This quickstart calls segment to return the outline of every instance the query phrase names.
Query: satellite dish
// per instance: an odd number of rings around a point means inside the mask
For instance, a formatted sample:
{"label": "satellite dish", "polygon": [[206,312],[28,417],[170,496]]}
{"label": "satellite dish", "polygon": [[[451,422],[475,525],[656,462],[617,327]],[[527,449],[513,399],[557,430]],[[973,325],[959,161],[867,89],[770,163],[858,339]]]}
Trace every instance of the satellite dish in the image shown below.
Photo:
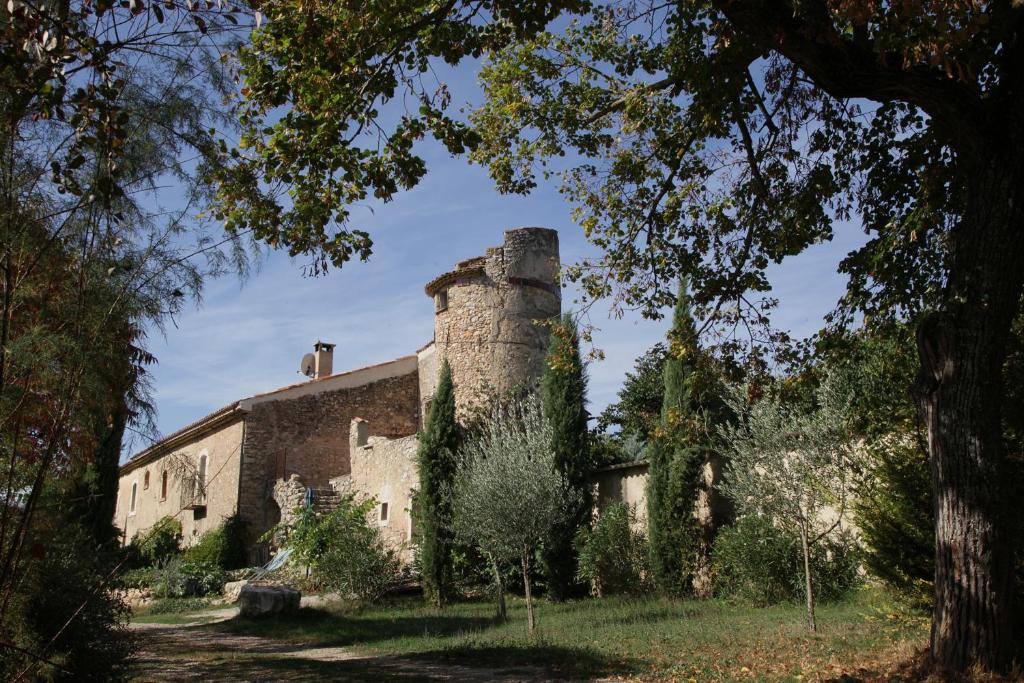
{"label": "satellite dish", "polygon": [[315,361],[314,354],[310,353],[306,353],[302,358],[300,366],[300,372],[308,377],[313,377],[315,373]]}

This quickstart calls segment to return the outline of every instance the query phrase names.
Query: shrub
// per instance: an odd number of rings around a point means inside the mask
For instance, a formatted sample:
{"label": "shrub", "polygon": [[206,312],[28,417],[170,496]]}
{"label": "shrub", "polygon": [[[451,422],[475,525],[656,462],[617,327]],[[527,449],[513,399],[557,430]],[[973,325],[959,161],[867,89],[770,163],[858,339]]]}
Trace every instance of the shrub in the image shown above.
{"label": "shrub", "polygon": [[633,507],[624,503],[616,503],[604,510],[591,530],[583,529],[577,537],[577,547],[579,555],[578,578],[589,582],[595,595],[600,596],[618,593],[633,593],[645,591],[650,576],[648,543],[645,535],[636,529],[636,515]]}
{"label": "shrub", "polygon": [[286,546],[292,548],[294,553],[292,561],[308,565],[323,588],[370,602],[376,602],[402,579],[401,563],[396,552],[385,545],[378,528],[368,524],[367,516],[377,505],[373,498],[357,504],[352,494],[341,498],[337,508],[325,516],[318,516],[309,509],[297,510],[297,519],[288,530]]}
{"label": "shrub", "polygon": [[165,516],[144,532],[136,535],[133,539],[131,545],[143,564],[149,566],[158,566],[180,553],[180,546],[182,535],[182,526],[180,521],[169,516]]}
{"label": "shrub", "polygon": [[772,604],[792,598],[792,554],[793,539],[789,538],[766,517],[756,515],[742,518],[719,533],[713,548],[713,571],[716,594],[734,597],[760,605]]}
{"label": "shrub", "polygon": [[0,680],[11,680],[26,667],[31,667],[24,680],[52,680],[113,681],[126,680],[134,643],[125,626],[129,613],[128,607],[118,592],[112,590],[107,579],[117,560],[117,549],[109,546],[97,546],[91,533],[75,520],[46,518],[46,510],[27,541],[38,551],[26,560],[26,571],[3,615],[5,627],[4,641],[29,652],[43,653],[47,660],[58,663],[65,673],[60,672],[8,648],[0,648]]}
{"label": "shrub", "polygon": [[208,599],[195,597],[189,598],[171,598],[154,601],[148,608],[148,613],[153,615],[160,614],[164,614],[185,613],[199,611],[210,607],[211,603]]}
{"label": "shrub", "polygon": [[[812,553],[812,562],[815,581],[815,590],[822,600],[831,601],[842,599],[850,590],[861,582],[860,568],[863,562],[863,552],[850,533],[845,531],[822,539],[817,553]],[[803,583],[799,584],[798,598],[803,596]]]}
{"label": "shrub", "polygon": [[218,527],[203,534],[197,543],[185,551],[183,558],[186,562],[215,565],[225,570],[231,570],[243,568],[247,565],[246,538],[246,523],[237,515],[232,515],[224,519]]}
{"label": "shrub", "polygon": [[205,562],[188,562],[175,557],[157,569],[155,579],[151,586],[155,596],[163,598],[199,597],[221,593],[226,579],[225,572],[216,564]]}
{"label": "shrub", "polygon": [[[716,594],[762,605],[805,599],[802,551],[798,540],[777,527],[766,516],[750,515],[742,518],[733,525],[722,530],[715,541],[713,553],[713,571]],[[857,547],[848,534],[837,534],[823,539],[812,548],[811,559],[815,593],[818,600],[828,601],[840,598],[859,581],[858,569],[860,557]]]}
{"label": "shrub", "polygon": [[128,570],[121,575],[121,582],[124,587],[138,589],[152,587],[157,580],[158,576],[158,571],[154,566]]}

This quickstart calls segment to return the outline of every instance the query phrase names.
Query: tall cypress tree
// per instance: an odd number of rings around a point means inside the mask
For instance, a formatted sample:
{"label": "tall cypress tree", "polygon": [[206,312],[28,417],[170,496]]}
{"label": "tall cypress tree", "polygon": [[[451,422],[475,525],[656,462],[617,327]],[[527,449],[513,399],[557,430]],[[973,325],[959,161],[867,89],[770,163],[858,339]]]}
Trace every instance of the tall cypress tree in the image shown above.
{"label": "tall cypress tree", "polygon": [[[93,432],[95,446],[89,459],[83,450],[81,460],[75,463],[67,493],[69,515],[80,523],[98,547],[113,543],[121,535],[114,522],[119,476],[119,465],[125,431],[134,414],[147,413],[151,408],[142,392],[141,378],[145,366],[155,362],[155,358],[136,344],[139,334],[136,327],[127,320],[121,320],[118,327],[110,324],[111,341],[105,363],[95,368],[97,382],[92,389],[95,395],[88,408],[93,412]],[[121,330],[119,334],[114,334],[115,329]]]}
{"label": "tall cypress tree", "polygon": [[672,594],[684,594],[693,591],[695,576],[706,568],[707,555],[710,545],[709,529],[695,517],[698,493],[703,483],[703,467],[714,458],[708,424],[723,417],[715,407],[712,374],[700,349],[685,282],[681,282],[669,337],[669,350],[664,368],[664,398],[660,423],[650,447],[649,478],[647,490],[648,519],[652,572],[659,589]]}
{"label": "tall cypress tree", "polygon": [[419,555],[425,599],[441,608],[453,595],[452,578],[451,488],[457,469],[457,451],[459,444],[459,433],[455,410],[455,398],[450,366],[446,359],[442,365],[439,382],[419,441],[418,458],[420,489],[418,496],[420,536]]}
{"label": "tall cypress tree", "polygon": [[569,486],[579,493],[579,503],[562,517],[554,520],[543,548],[543,564],[548,586],[548,596],[554,600],[563,600],[572,596],[578,586],[576,578],[577,559],[574,547],[574,538],[586,520],[591,507],[588,481],[591,469],[587,440],[586,377],[580,351],[580,342],[577,326],[571,316],[566,314],[560,322],[553,326],[544,374],[541,379],[541,389],[544,411],[553,428],[553,446],[555,467]]}

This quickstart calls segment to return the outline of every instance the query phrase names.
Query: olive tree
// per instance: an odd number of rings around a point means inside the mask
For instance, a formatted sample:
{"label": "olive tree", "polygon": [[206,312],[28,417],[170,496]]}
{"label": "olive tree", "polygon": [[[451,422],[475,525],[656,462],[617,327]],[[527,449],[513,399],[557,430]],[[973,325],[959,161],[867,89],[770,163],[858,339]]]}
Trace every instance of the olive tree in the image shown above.
{"label": "olive tree", "polygon": [[843,425],[838,394],[833,382],[827,380],[817,392],[817,409],[811,410],[784,402],[778,394],[769,394],[748,405],[746,388],[736,388],[728,398],[739,419],[719,427],[719,432],[731,453],[721,488],[732,500],[741,515],[764,515],[784,530],[799,537],[802,549],[808,625],[812,631],[816,631],[811,556],[811,548],[835,529],[842,520],[851,483],[852,447]]}
{"label": "olive tree", "polygon": [[527,607],[529,633],[534,631],[535,623],[530,574],[532,557],[556,520],[578,505],[577,494],[555,469],[555,455],[552,447],[553,427],[543,413],[540,401],[534,396],[495,407],[490,417],[461,449],[462,465],[455,481],[453,500],[453,524],[455,532],[462,539],[477,546],[497,562],[519,562],[522,570]]}

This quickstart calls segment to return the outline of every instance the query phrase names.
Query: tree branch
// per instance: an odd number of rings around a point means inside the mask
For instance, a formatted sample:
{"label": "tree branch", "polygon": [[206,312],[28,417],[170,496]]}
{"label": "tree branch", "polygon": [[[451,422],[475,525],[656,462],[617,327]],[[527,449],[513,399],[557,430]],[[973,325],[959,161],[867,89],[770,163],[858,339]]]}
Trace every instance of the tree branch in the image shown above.
{"label": "tree branch", "polygon": [[917,106],[929,115],[954,147],[961,153],[977,157],[985,155],[978,142],[987,138],[986,111],[977,88],[951,79],[932,67],[922,66],[904,67],[903,55],[882,51],[875,42],[859,35],[856,40],[843,35],[837,30],[825,4],[820,2],[802,2],[797,10],[786,0],[715,0],[715,5],[736,28],[763,48],[776,51],[804,70],[819,87],[836,99],[862,98],[880,102],[901,101]]}

